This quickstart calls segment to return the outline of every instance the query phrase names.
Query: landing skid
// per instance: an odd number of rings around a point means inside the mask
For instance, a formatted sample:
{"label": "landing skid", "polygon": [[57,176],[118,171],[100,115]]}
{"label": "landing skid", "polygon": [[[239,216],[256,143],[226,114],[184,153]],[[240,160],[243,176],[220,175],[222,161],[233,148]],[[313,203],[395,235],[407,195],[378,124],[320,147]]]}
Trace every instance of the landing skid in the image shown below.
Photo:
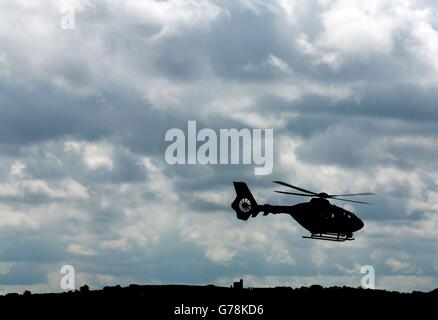
{"label": "landing skid", "polygon": [[331,233],[328,233],[324,234],[311,234],[311,236],[303,236],[303,238],[310,239],[323,240],[340,242],[349,241],[356,239],[352,237],[352,235],[346,236],[348,235],[342,234]]}

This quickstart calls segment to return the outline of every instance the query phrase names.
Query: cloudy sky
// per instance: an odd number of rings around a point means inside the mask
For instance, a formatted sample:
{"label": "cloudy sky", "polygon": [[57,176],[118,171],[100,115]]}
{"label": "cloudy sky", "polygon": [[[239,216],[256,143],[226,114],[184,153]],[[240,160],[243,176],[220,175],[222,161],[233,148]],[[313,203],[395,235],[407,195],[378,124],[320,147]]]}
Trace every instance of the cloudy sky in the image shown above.
{"label": "cloudy sky", "polygon": [[[0,293],[29,289],[33,291],[60,291],[60,267],[67,263],[75,267],[77,286],[87,283],[94,289],[113,284],[145,283],[179,283],[228,285],[242,276],[249,285],[260,286],[321,284],[359,286],[361,265],[374,265],[377,287],[398,290],[429,290],[438,286],[438,11],[436,1],[417,0],[362,1],[326,0],[299,1],[295,0],[170,0],[166,1],[116,0],[0,0]],[[366,225],[353,242],[340,244],[301,239],[308,232],[286,215],[262,216],[247,222],[237,220],[230,207],[234,194],[231,181],[246,180],[261,203],[293,204],[307,199],[275,194],[272,180],[280,179],[313,190],[334,193],[375,191],[371,206],[339,204],[361,216]],[[186,130],[187,120],[196,120],[200,128],[274,128],[274,169],[270,176],[254,176],[253,166],[170,166],[164,161],[165,132],[172,127]],[[67,13],[75,12],[74,30],[62,28]]]}

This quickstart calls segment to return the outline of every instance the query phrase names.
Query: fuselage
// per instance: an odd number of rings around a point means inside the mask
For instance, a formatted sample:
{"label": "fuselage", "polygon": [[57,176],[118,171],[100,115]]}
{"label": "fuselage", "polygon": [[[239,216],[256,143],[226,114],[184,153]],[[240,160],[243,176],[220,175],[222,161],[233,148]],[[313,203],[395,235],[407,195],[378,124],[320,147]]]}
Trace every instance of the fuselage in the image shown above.
{"label": "fuselage", "polygon": [[335,205],[331,204],[328,200],[319,198],[312,198],[308,203],[302,203],[291,206],[289,214],[301,225],[306,229],[312,233],[339,233],[350,234],[363,228],[364,224],[355,214]]}

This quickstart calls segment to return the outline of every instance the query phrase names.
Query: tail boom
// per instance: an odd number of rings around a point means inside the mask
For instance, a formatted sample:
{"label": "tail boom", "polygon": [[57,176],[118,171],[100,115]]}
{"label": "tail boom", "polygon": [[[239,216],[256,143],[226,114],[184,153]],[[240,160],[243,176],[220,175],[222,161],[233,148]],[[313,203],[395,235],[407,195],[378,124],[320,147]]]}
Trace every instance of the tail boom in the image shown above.
{"label": "tail boom", "polygon": [[268,204],[259,205],[256,201],[246,183],[242,182],[233,182],[236,193],[236,197],[231,205],[232,209],[236,212],[237,218],[241,220],[248,220],[250,216],[255,217],[261,212],[265,215],[270,213],[274,214],[283,213],[291,213],[291,206],[275,206]]}

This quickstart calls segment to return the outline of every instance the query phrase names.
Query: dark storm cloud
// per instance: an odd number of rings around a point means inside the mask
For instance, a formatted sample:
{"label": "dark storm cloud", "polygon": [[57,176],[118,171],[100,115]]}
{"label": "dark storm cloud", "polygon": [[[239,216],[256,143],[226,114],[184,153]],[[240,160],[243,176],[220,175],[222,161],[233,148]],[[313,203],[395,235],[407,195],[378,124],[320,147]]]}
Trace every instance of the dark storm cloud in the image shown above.
{"label": "dark storm cloud", "polygon": [[64,253],[64,250],[61,243],[54,241],[53,234],[47,235],[42,235],[34,231],[29,232],[29,231],[24,232],[17,230],[4,232],[3,230],[1,237],[2,245],[0,252],[0,262],[7,262],[46,263],[58,261],[59,257]]}
{"label": "dark storm cloud", "polygon": [[47,275],[45,270],[41,268],[35,270],[34,264],[17,264],[12,267],[10,272],[0,274],[0,284],[4,286],[7,285],[33,285],[37,284],[41,285],[45,283],[48,279]]}
{"label": "dark storm cloud", "polygon": [[[127,146],[136,153],[144,154],[149,153],[162,153],[164,142],[159,139],[151,139],[150,137],[163,137],[167,129],[172,126],[176,127],[176,123],[185,124],[176,115],[154,109],[146,102],[138,97],[139,93],[128,88],[124,90],[118,89],[114,91],[110,88],[104,90],[98,95],[92,95],[84,97],[77,97],[66,91],[47,84],[32,83],[21,86],[4,86],[1,95],[1,117],[0,142],[6,145],[13,145],[28,144],[61,139],[83,139],[89,141],[94,141],[104,139],[114,140]],[[5,154],[10,154],[9,149],[2,149],[8,152]]]}

